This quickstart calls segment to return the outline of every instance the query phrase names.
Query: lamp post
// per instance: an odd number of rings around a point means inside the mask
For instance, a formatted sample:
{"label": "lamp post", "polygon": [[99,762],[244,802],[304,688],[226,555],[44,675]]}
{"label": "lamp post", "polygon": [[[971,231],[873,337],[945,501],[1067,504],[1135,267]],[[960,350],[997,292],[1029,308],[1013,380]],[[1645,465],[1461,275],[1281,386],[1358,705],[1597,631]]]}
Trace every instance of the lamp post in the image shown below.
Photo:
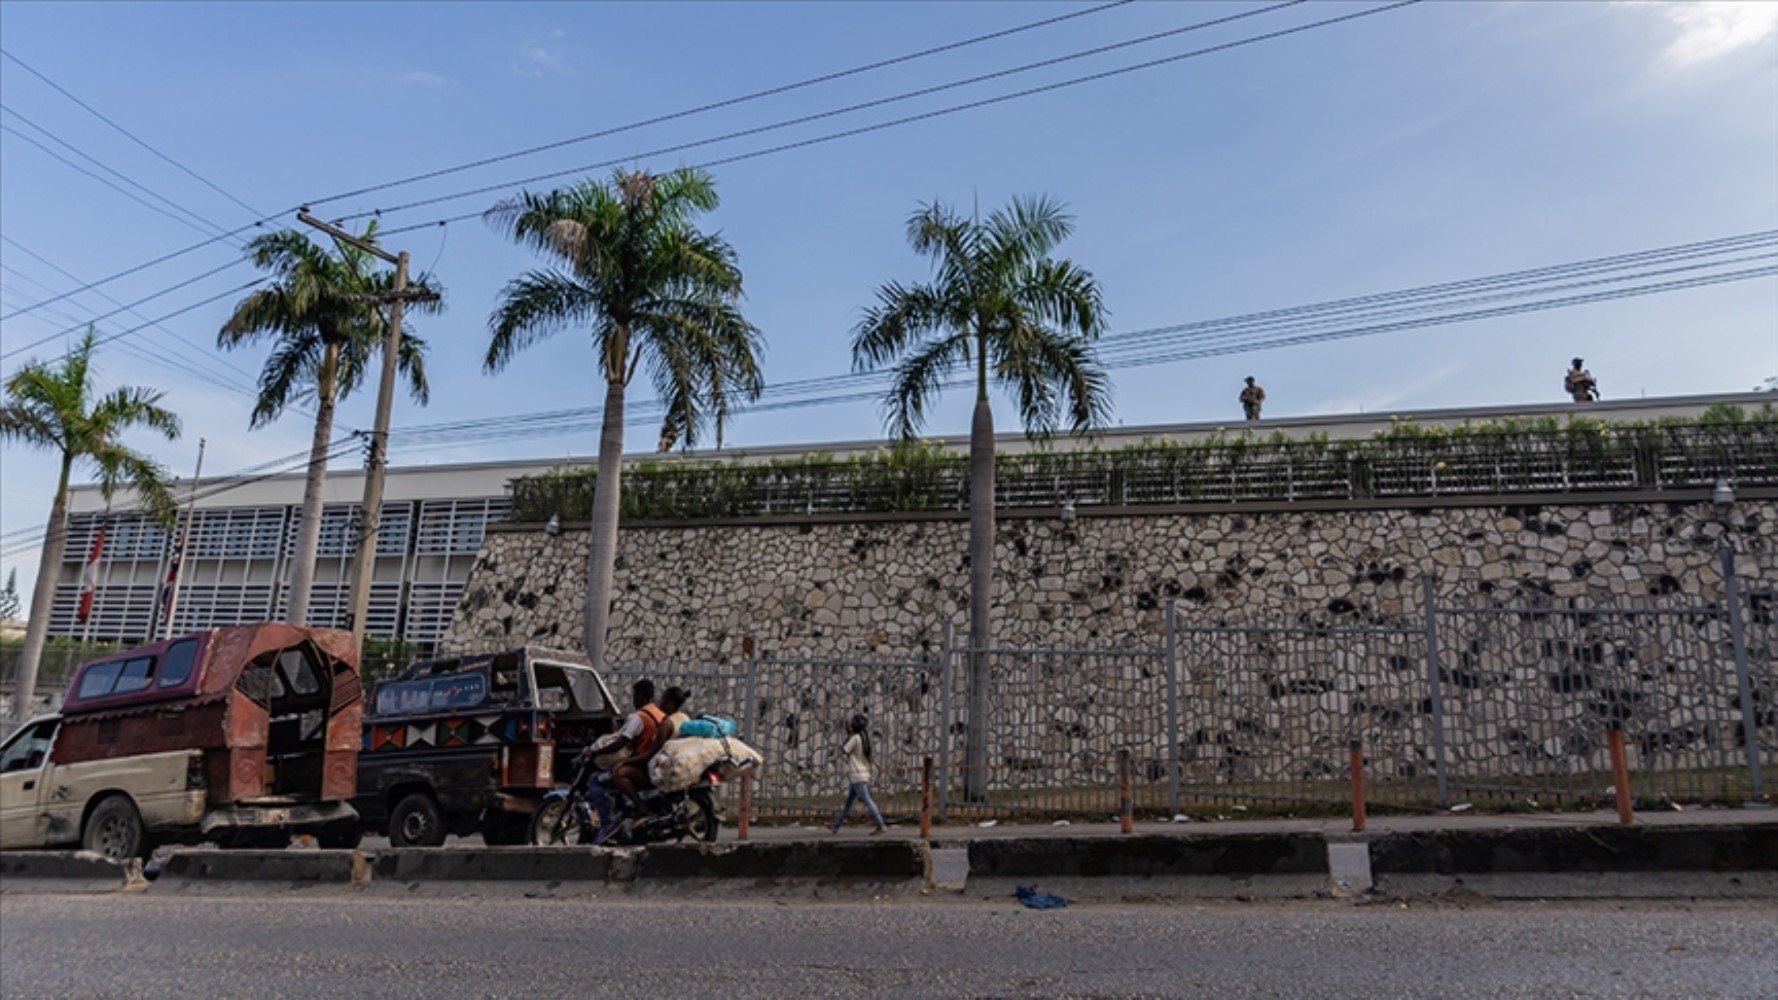
{"label": "lamp post", "polygon": [[1749,666],[1738,579],[1736,575],[1732,517],[1736,500],[1734,489],[1729,479],[1725,476],[1718,478],[1711,494],[1711,506],[1722,531],[1720,549],[1720,565],[1723,581],[1723,600],[1729,625],[1743,729],[1743,736],[1751,789],[1751,805],[1763,804],[1763,780],[1760,757],[1761,752]]}

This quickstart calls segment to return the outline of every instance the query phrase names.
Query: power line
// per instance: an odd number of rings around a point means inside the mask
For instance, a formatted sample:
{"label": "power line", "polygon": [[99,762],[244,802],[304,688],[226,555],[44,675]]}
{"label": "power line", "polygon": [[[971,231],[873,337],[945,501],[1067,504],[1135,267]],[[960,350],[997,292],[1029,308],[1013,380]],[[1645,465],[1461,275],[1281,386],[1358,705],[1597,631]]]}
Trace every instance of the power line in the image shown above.
{"label": "power line", "polygon": [[[25,314],[44,306],[93,289],[211,245],[261,225],[277,216],[267,216],[219,235],[207,239],[88,283],[23,309],[15,310],[0,317],[1,321]],[[148,297],[153,298],[192,282],[188,281]],[[242,263],[244,259],[238,259],[225,267]],[[204,277],[217,272],[213,271],[199,277]]]}
{"label": "power line", "polygon": [[[342,222],[373,215],[380,216],[507,189],[644,159],[685,151],[837,117],[1040,69],[1237,21],[1300,4],[1307,0],[1286,0],[1271,5],[1034,62],[815,113],[807,114],[706,138],[666,146],[644,152],[527,177],[519,180],[488,185],[343,216]],[[1074,81],[1081,82],[1220,50],[1219,47]],[[1065,83],[1031,91],[1035,93],[1072,84]],[[923,120],[923,115],[905,121]],[[1332,24],[1340,18],[1320,23]]]}
{"label": "power line", "polygon": [[[107,173],[188,217],[173,216],[179,221],[208,234],[223,232],[224,227],[169,198],[115,169],[4,103],[0,101],[0,110],[11,115],[59,145]],[[194,225],[189,219],[195,219],[201,226]],[[33,143],[46,152],[50,152],[39,144]],[[72,164],[67,164],[75,169],[81,169]],[[89,177],[94,175],[82,170]]]}
{"label": "power line", "polygon": [[0,48],[0,55],[10,60],[95,117],[148,151],[231,201],[255,216],[264,216],[261,212],[178,160],[163,152],[113,120],[7,50]]}
{"label": "power line", "polygon": [[893,66],[1081,18],[1127,5],[1134,0],[1116,0],[1088,8],[841,70],[766,89],[547,143],[348,191],[309,201],[311,207],[457,173],[714,111]]}
{"label": "power line", "polygon": [[[244,263],[246,258],[237,258],[223,265],[94,317],[93,322],[109,318]],[[61,337],[69,333],[78,332],[78,328],[70,328],[0,354],[0,359],[9,358]],[[16,310],[3,318],[10,318],[60,300],[87,289],[83,288],[42,300],[26,309]],[[115,336],[121,336],[155,325],[171,316],[179,315],[198,306],[194,305],[133,328]],[[241,287],[247,289],[268,279],[262,278]],[[217,296],[196,305],[206,304],[222,296]]]}

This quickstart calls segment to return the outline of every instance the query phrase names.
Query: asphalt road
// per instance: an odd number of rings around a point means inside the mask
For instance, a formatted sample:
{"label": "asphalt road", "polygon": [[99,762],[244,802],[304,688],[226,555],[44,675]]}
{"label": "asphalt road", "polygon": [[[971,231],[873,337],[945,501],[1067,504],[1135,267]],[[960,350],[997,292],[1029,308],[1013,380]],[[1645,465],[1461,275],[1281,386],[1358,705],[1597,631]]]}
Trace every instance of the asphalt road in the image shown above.
{"label": "asphalt road", "polygon": [[289,893],[258,897],[10,896],[0,899],[0,996],[334,996],[423,997],[641,995],[747,997],[891,995],[948,996],[1084,995],[1351,996],[1778,996],[1778,908],[1769,903],[1690,905],[1669,904],[1348,906],[1334,903],[1181,906],[1081,905],[1038,913],[1006,904],[957,901],[755,902],[329,897]]}

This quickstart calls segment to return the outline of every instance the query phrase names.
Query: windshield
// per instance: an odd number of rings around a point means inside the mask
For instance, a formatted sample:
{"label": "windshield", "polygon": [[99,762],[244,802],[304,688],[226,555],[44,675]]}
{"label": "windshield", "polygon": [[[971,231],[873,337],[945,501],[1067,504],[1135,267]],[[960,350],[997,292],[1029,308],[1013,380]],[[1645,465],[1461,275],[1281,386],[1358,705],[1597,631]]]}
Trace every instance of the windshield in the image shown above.
{"label": "windshield", "polygon": [[541,709],[554,712],[588,715],[605,715],[614,711],[608,702],[594,672],[586,667],[539,661],[533,666],[537,689],[537,706]]}

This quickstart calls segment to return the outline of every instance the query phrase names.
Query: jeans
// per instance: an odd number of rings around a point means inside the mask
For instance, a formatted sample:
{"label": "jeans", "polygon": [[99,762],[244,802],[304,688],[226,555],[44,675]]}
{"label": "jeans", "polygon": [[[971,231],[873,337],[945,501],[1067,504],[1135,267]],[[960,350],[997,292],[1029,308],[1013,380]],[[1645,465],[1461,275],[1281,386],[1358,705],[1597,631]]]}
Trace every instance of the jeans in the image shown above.
{"label": "jeans", "polygon": [[602,772],[590,778],[588,782],[588,797],[594,805],[600,820],[601,828],[609,826],[612,821],[610,795],[601,779],[608,777],[609,772]]}
{"label": "jeans", "polygon": [[842,809],[832,824],[832,828],[837,831],[844,823],[850,813],[854,803],[862,801],[876,827],[880,829],[885,828],[886,825],[877,807],[871,797],[867,782],[856,781],[850,783]]}

